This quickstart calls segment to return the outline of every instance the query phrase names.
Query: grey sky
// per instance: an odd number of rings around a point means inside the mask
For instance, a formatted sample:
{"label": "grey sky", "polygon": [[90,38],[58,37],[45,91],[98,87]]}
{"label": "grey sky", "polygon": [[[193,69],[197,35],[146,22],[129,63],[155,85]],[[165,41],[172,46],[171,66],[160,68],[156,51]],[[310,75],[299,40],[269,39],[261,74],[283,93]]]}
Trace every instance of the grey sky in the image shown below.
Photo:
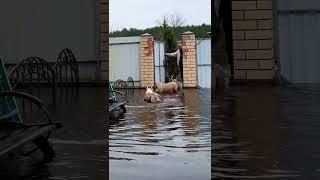
{"label": "grey sky", "polygon": [[141,29],[158,25],[156,21],[160,19],[164,15],[171,13],[177,13],[184,17],[186,21],[185,24],[191,24],[195,25],[204,23],[211,24],[211,0],[109,0],[109,5],[110,19],[109,30],[120,30],[123,28],[137,28]]}

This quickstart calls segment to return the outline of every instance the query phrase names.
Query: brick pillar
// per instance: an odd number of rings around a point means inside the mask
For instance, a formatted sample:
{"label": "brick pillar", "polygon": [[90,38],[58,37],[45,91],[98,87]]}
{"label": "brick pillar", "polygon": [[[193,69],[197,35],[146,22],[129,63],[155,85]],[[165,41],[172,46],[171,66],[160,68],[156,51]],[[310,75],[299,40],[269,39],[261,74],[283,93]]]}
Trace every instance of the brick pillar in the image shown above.
{"label": "brick pillar", "polygon": [[107,25],[109,20],[108,11],[109,7],[108,0],[99,0],[97,5],[99,26],[99,47],[100,45],[99,52],[99,58],[101,63],[100,65],[101,71],[101,75],[100,73],[101,80],[108,80],[108,66],[109,62],[108,49],[108,40],[109,42],[108,33],[108,25]]}
{"label": "brick pillar", "polygon": [[235,80],[271,80],[273,77],[273,67],[275,63],[274,59],[273,42],[273,27],[272,0],[232,0],[233,41],[234,67],[234,76]]}
{"label": "brick pillar", "polygon": [[184,87],[197,87],[197,76],[196,57],[196,51],[195,40],[195,36],[191,31],[190,33],[189,31],[182,34],[182,39],[183,59],[183,83]]}
{"label": "brick pillar", "polygon": [[153,51],[153,36],[147,33],[140,36],[140,73],[141,83],[141,87],[145,88],[146,87],[152,87],[154,84],[154,67],[153,60],[154,62]]}

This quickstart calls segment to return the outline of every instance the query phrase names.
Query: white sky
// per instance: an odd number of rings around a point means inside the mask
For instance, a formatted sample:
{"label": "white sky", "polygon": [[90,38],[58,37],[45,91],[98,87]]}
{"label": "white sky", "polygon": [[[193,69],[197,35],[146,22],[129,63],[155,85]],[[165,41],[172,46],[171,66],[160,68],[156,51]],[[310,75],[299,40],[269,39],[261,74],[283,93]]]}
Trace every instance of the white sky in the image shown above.
{"label": "white sky", "polygon": [[211,24],[211,0],[109,0],[109,8],[110,18],[109,31],[120,30],[124,28],[134,28],[143,29],[148,27],[152,27],[158,25],[156,20],[160,20],[163,15],[175,13],[179,14],[186,20],[185,25],[198,25],[204,23]]}

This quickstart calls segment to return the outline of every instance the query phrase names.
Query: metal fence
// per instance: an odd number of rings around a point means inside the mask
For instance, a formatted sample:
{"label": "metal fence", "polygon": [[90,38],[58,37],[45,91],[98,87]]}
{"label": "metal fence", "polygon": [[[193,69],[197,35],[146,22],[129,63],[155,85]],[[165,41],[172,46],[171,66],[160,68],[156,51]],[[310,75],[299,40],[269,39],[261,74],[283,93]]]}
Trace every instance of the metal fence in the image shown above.
{"label": "metal fence", "polygon": [[165,83],[165,73],[164,58],[165,60],[164,51],[164,42],[156,41],[154,43],[154,56],[155,74],[155,81],[158,82]]}
{"label": "metal fence", "polygon": [[119,79],[126,80],[129,78],[127,77],[132,77],[132,78],[135,83],[135,85],[139,86],[140,80],[140,37],[138,36],[136,37],[123,37],[109,38],[109,60],[110,58],[109,67],[109,80],[111,81],[115,81]]}
{"label": "metal fence", "polygon": [[198,86],[201,88],[211,88],[211,39],[198,39],[196,40],[197,60],[197,76]]}

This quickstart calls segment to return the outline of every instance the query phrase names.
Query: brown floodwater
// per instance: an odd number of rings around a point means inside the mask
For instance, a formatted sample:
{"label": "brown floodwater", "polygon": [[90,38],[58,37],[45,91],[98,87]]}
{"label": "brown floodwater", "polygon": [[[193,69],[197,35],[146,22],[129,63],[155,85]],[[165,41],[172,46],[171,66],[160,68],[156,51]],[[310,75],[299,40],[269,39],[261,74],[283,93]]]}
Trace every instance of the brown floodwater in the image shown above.
{"label": "brown floodwater", "polygon": [[213,127],[212,146],[212,177],[215,179],[320,179],[320,145],[319,141],[320,135],[320,85],[291,85],[284,87],[237,87],[227,88],[225,93],[217,95],[212,104]]}
{"label": "brown floodwater", "polygon": [[52,105],[51,90],[44,88],[41,89],[40,93],[34,92],[34,94],[40,97],[47,103],[49,104],[49,109],[54,120],[59,121],[63,123],[63,128],[55,131],[49,139],[55,152],[55,156],[52,162],[47,164],[29,179],[36,180],[36,179],[47,180],[93,179],[107,179],[108,177],[106,166],[107,162],[106,154],[107,148],[107,135],[106,130],[107,114],[106,105],[107,89],[102,87],[82,87],[78,88],[58,88],[56,100],[56,105]]}
{"label": "brown floodwater", "polygon": [[111,180],[161,180],[165,179],[186,180],[209,180],[211,176],[211,111],[210,107],[211,97],[211,89],[184,89],[183,93],[175,94],[168,94],[163,96],[165,102],[151,104],[143,101],[144,89],[140,89],[132,92],[127,105],[127,112],[124,117],[117,122],[113,122],[110,126],[109,133],[109,158],[110,174],[109,176]]}

